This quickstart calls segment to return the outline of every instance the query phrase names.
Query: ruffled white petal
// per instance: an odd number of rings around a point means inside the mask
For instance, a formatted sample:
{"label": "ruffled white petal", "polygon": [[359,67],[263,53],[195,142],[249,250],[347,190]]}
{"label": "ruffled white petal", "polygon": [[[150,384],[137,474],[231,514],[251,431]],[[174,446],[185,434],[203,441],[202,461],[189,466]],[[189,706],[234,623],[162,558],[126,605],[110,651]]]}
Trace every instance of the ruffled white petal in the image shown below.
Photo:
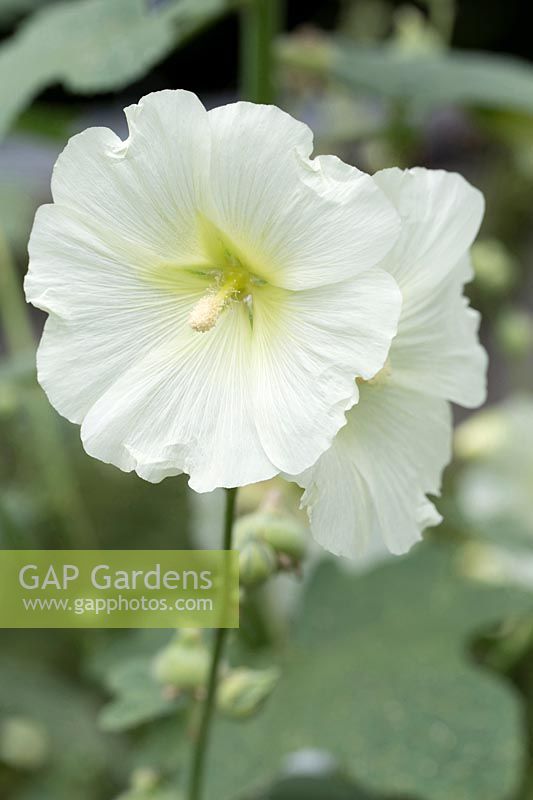
{"label": "ruffled white petal", "polygon": [[440,487],[441,474],[451,455],[451,417],[448,403],[391,385],[361,387],[360,403],[348,413],[348,424],[338,433],[333,445],[319,460],[316,465],[298,478],[298,482],[306,488],[301,502],[308,510],[313,535],[318,542],[333,553],[353,558],[363,554],[369,545],[375,549],[375,538],[381,539],[392,553],[405,553],[420,538],[423,527],[437,523],[440,518],[426,497],[425,493],[438,494]]}
{"label": "ruffled white petal", "polygon": [[373,178],[396,208],[402,220],[401,232],[394,247],[380,265],[395,277],[407,301],[412,296],[425,296],[429,293],[434,293],[434,300],[438,302],[437,292],[440,283],[448,277],[458,263],[467,253],[479,229],[483,215],[484,203],[483,195],[460,175],[443,171],[418,168],[402,171],[396,167],[378,172]]}
{"label": "ruffled white petal", "polygon": [[381,369],[387,357],[390,342],[396,330],[401,301],[397,285],[387,273],[376,269],[335,285],[297,292],[270,290],[257,304],[254,314],[253,346],[254,404],[260,438],[265,451],[281,471],[296,474],[311,466],[330,444],[339,428],[344,424],[345,412],[358,398],[356,378],[370,378]]}
{"label": "ruffled white petal", "polygon": [[128,369],[170,336],[174,336],[191,306],[205,292],[205,280],[193,274],[161,265],[155,270],[153,260],[143,260],[139,253],[129,258],[87,227],[86,219],[74,211],[55,204],[39,208],[29,245],[30,269],[25,282],[27,300],[50,314],[38,352],[39,380],[58,411],[72,421],[81,423],[85,415],[102,394]]}
{"label": "ruffled white petal", "polygon": [[398,334],[392,346],[390,359],[395,383],[470,407],[479,406],[485,400],[487,356],[478,339],[480,317],[463,296],[463,284],[471,278],[468,251],[480,225],[484,205],[481,193],[456,174],[418,168],[409,170],[388,169],[376,174],[375,179],[394,204],[402,219],[402,229],[396,245],[381,265],[394,276],[400,286],[403,302]]}
{"label": "ruffled white petal", "polygon": [[119,378],[95,404],[85,418],[82,427],[82,439],[87,452],[104,461],[108,461],[127,471],[135,470],[145,479],[155,481],[175,473],[176,467],[189,474],[191,487],[201,492],[221,486],[231,487],[272,477],[278,471],[265,454],[258,439],[251,405],[249,320],[240,306],[236,305],[224,314],[216,327],[205,335],[199,335],[183,324],[155,350],[148,353]]}
{"label": "ruffled white petal", "polygon": [[480,314],[470,307],[467,298],[462,295],[465,266],[461,262],[452,274],[441,284],[437,297],[429,293],[424,296],[411,297],[408,292],[404,299],[398,334],[391,348],[390,361],[395,383],[431,395],[444,398],[467,407],[477,407],[486,400],[486,387],[487,355],[478,338]]}
{"label": "ruffled white petal", "polygon": [[483,196],[459,176],[419,169],[404,171],[393,169],[378,173],[375,179],[399,212],[403,226],[396,244],[380,265],[397,279],[402,295],[402,311],[397,334],[391,346],[386,373],[362,388],[360,402],[348,414],[348,424],[338,434],[331,448],[298,480],[306,489],[302,502],[308,508],[314,537],[331,552],[354,557],[367,550],[375,551],[381,540],[394,553],[404,553],[420,536],[423,529],[440,521],[440,516],[425,495],[439,493],[441,471],[450,458],[451,421],[447,399],[472,407],[484,401],[485,389],[486,355],[478,341],[479,315],[469,307],[463,295],[463,284],[472,277],[467,252],[478,230],[483,211]]}
{"label": "ruffled white petal", "polygon": [[198,242],[197,209],[204,204],[210,157],[210,133],[206,110],[195,95],[184,91],[163,91],[145,96],[139,103],[126,109],[130,137],[124,142],[107,128],[90,128],[72,138],[56,163],[52,181],[53,202],[79,212],[88,228],[104,236],[115,249],[129,254],[142,252],[180,264],[196,263],[200,250]]}
{"label": "ruffled white petal", "polygon": [[311,288],[346,279],[375,265],[393,246],[399,230],[398,215],[371,177],[333,158],[308,159],[312,149],[312,134],[309,128],[273,106],[237,103],[215,109],[208,113],[212,132],[212,154],[210,180],[212,195],[212,221],[238,245],[240,256],[260,275],[278,286],[291,289]]}

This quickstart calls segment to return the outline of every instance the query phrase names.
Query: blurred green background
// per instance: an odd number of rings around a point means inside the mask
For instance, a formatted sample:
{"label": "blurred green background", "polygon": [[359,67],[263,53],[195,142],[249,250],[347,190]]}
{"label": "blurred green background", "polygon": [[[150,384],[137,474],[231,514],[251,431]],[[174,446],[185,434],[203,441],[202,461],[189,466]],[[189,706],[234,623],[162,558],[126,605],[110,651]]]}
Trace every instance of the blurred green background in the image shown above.
{"label": "blurred green background", "polygon": [[[240,633],[229,654],[234,663],[281,664],[283,676],[263,711],[255,719],[217,721],[209,768],[207,800],[526,800],[533,797],[533,156],[533,66],[528,3],[518,0],[419,0],[288,0],[0,0],[0,548],[164,548],[218,545],[221,497],[192,497],[183,479],[168,479],[157,487],[92,460],[82,452],[77,429],[56,416],[35,381],[34,356],[43,318],[24,304],[22,289],[27,242],[35,207],[49,200],[50,169],[69,136],[93,124],[127,133],[122,108],[150,91],[166,88],[193,89],[209,108],[241,97],[276,103],[314,128],[317,152],[332,152],[369,173],[391,165],[457,169],[486,194],[487,214],[473,254],[476,279],[468,288],[473,303],[483,314],[482,339],[490,354],[488,408],[467,417],[459,411],[455,454],[439,504],[446,522],[405,558],[350,568],[313,552],[303,566],[303,579],[280,577],[246,599]],[[179,800],[189,759],[192,702],[162,692],[150,672],[154,657],[170,638],[170,632],[0,631],[0,799],[26,800]],[[253,510],[268,487],[253,487],[241,493],[241,510]],[[285,486],[284,503],[296,515],[298,494]]]}

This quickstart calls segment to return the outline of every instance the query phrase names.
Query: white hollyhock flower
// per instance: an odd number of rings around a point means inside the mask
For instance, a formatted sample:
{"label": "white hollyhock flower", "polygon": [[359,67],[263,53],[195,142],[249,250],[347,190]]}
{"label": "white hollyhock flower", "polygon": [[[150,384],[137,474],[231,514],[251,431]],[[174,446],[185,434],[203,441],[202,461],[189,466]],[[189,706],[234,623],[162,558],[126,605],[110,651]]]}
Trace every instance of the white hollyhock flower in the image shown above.
{"label": "white hollyhock flower", "polygon": [[52,183],[53,203],[39,209],[30,241],[30,270],[25,284],[28,300],[49,314],[38,356],[39,379],[56,410],[80,426],[87,453],[153,482],[185,471],[198,492],[256,482],[282,471],[296,474],[314,463],[344,423],[346,410],[359,399],[354,376],[369,380],[382,366],[397,326],[401,297],[392,277],[375,266],[396,242],[400,223],[395,209],[372,178],[330,157],[311,159],[312,135],[309,129],[275,107],[238,103],[207,112],[196,96],[179,90],[151,94],[126,110],[130,136],[123,142],[108,128],[92,128],[72,139],[56,163]]}
{"label": "white hollyhock flower", "polygon": [[378,375],[360,386],[360,403],[347,414],[347,425],[339,432],[331,448],[297,480],[306,490],[301,501],[307,507],[315,539],[334,553],[354,557],[386,546],[392,553],[403,553],[420,538],[423,528],[439,523],[440,517],[426,495],[440,492],[441,472],[451,457],[451,415],[448,400],[471,408],[484,402],[485,393],[486,354],[477,340],[479,317],[462,294],[464,282],[472,278],[467,254],[483,218],[483,195],[458,175],[439,171],[386,169],[374,178],[398,210],[402,219],[402,232],[396,245],[380,265],[396,278],[402,292],[403,304],[398,330],[385,367]]}

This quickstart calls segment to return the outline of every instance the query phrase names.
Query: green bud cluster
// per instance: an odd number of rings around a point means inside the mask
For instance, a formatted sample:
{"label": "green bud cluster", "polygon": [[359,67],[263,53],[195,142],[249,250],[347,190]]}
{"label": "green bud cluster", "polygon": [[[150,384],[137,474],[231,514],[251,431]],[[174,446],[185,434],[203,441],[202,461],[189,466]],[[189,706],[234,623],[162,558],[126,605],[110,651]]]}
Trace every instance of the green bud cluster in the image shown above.
{"label": "green bud cluster", "polygon": [[274,550],[268,543],[258,540],[250,539],[244,542],[239,554],[239,567],[240,581],[242,585],[248,588],[258,585],[264,582],[273,574],[278,570],[278,561]]}
{"label": "green bud cluster", "polygon": [[249,588],[260,585],[280,569],[290,569],[298,565],[305,553],[307,545],[307,536],[305,528],[294,518],[279,512],[271,510],[257,512],[243,516],[235,523],[235,540],[239,555],[240,580],[244,587]]}
{"label": "green bud cluster", "polygon": [[181,691],[193,691],[205,686],[209,674],[210,658],[209,651],[204,642],[201,632],[193,629],[185,629],[178,632],[172,642],[164,648],[155,656],[152,667],[154,678],[162,685]]}

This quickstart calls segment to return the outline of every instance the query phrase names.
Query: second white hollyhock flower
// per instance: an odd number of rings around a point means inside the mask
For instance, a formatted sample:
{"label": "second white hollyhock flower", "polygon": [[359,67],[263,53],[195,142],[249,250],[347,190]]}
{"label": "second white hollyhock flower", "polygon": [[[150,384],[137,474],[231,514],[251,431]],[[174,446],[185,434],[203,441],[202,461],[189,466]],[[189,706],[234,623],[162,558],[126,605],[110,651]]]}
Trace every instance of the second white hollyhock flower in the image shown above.
{"label": "second white hollyhock flower", "polygon": [[194,94],[168,90],[147,96],[126,110],[130,135],[124,142],[107,128],[92,128],[73,138],[57,162],[52,181],[53,203],[39,209],[30,241],[30,270],[25,284],[28,300],[49,313],[38,356],[39,379],[56,410],[80,426],[84,447],[92,455],[153,482],[185,471],[196,491],[241,485],[268,478],[281,471],[296,474],[312,465],[330,444],[359,395],[355,377],[368,381],[383,365],[397,326],[401,300],[394,278],[376,267],[395,243],[400,225],[395,209],[372,178],[327,156],[310,160],[313,139],[309,129],[275,107],[238,103],[207,112]]}
{"label": "second white hollyhock flower", "polygon": [[402,232],[395,247],[380,265],[394,276],[402,290],[403,304],[398,330],[385,367],[375,378],[360,385],[360,403],[349,412],[347,425],[339,432],[332,446],[314,466],[296,479],[306,490],[301,501],[308,510],[313,535],[328,550],[351,558],[379,552],[386,546],[392,553],[403,553],[420,538],[423,529],[441,520],[426,494],[439,494],[442,470],[451,458],[451,413],[448,400],[472,408],[484,402],[485,394],[486,355],[478,340],[479,314],[470,308],[463,294],[463,283],[471,279],[468,252],[481,222],[484,204],[482,194],[457,174],[419,169],[408,170],[389,169],[376,174],[375,180],[396,207],[402,219]]}

